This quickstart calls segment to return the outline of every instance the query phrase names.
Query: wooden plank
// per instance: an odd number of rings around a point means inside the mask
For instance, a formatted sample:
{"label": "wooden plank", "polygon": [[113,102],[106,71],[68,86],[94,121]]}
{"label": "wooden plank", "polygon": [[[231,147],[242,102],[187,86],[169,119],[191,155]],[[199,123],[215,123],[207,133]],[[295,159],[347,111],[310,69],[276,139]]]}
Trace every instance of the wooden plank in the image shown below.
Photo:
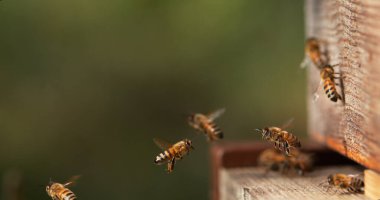
{"label": "wooden plank", "polygon": [[365,195],[371,199],[377,200],[380,199],[380,174],[375,172],[372,170],[365,170],[364,173],[365,191]]}
{"label": "wooden plank", "polygon": [[348,157],[375,171],[380,172],[380,65],[380,1],[374,0],[306,0],[306,29],[307,37],[316,37],[324,41],[328,54],[330,64],[339,64],[338,68],[341,74],[343,86],[341,91],[345,100],[345,104],[332,102],[326,96],[322,90],[318,91],[320,98],[315,102],[312,94],[319,84],[319,71],[314,67],[308,67],[308,109],[309,119],[308,123],[309,132],[313,138],[325,144]]}
{"label": "wooden plank", "polygon": [[240,200],[253,200],[281,199],[304,200],[312,199],[347,200],[359,200],[368,199],[362,194],[349,194],[343,191],[334,189],[326,190],[328,189],[319,185],[326,181],[329,174],[340,172],[341,173],[357,174],[362,172],[362,171],[350,166],[331,166],[317,169],[305,176],[282,176],[277,173],[271,173],[265,174],[265,169],[256,167],[225,169],[221,171],[221,200],[229,200],[233,199]]}
{"label": "wooden plank", "polygon": [[[211,158],[211,171],[212,179],[211,183],[212,193],[212,200],[219,200],[221,191],[220,190],[220,171],[224,169],[229,169],[234,168],[255,166],[258,157],[262,151],[268,148],[272,148],[274,147],[266,142],[227,142],[213,143],[210,150]],[[344,157],[314,142],[303,142],[303,151],[313,153],[317,159],[315,164],[318,166],[339,165],[355,164],[355,163]]]}

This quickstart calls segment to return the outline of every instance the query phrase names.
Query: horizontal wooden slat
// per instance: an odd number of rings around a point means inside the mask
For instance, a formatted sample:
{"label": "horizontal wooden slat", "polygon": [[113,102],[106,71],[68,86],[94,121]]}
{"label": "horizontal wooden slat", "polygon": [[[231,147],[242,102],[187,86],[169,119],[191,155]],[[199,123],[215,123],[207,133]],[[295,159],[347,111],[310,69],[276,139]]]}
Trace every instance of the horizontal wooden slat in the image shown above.
{"label": "horizontal wooden slat", "polygon": [[359,200],[368,199],[362,194],[347,194],[345,190],[333,189],[328,190],[321,183],[327,183],[327,176],[334,173],[340,173],[357,174],[363,172],[357,168],[346,166],[332,166],[315,169],[315,171],[305,176],[282,176],[277,173],[271,173],[265,174],[265,169],[256,167],[244,168],[225,169],[221,171],[221,200],[254,200],[252,199],[259,200],[288,199],[295,200],[323,199],[336,200]]}
{"label": "horizontal wooden slat", "polygon": [[[256,165],[257,156],[258,157],[262,151],[268,148],[272,148],[274,147],[266,142],[251,142],[245,141],[243,142],[228,142],[214,143],[211,147],[210,152],[211,156],[212,192],[212,199],[219,200],[219,196],[221,191],[219,190],[220,178],[220,170],[224,169],[228,169],[246,167],[251,167]],[[315,164],[318,166],[339,165],[347,165],[349,164],[354,165],[354,162],[314,142],[310,141],[308,142],[302,142],[303,146],[303,151],[313,153],[316,159],[317,159]]]}

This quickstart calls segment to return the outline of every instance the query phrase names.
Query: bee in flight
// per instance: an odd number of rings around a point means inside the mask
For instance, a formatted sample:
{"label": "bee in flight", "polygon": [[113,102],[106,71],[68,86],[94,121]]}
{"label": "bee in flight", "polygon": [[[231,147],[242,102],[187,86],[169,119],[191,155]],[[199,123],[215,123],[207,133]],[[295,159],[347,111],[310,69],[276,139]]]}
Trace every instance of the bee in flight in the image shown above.
{"label": "bee in flight", "polygon": [[63,184],[55,182],[50,181],[48,185],[47,187],[46,185],[46,191],[49,196],[54,200],[75,200],[77,199],[75,195],[71,190],[67,188],[68,186],[73,184],[79,177],[80,176],[73,176],[67,183]]}
{"label": "bee in flight", "polygon": [[210,113],[210,114],[205,115],[200,113],[192,114],[188,117],[188,121],[189,125],[195,129],[196,131],[204,133],[207,137],[209,141],[213,141],[224,138],[223,133],[219,127],[214,123],[215,119],[219,117],[225,112],[225,108],[222,108]]}
{"label": "bee in flight", "polygon": [[339,173],[335,174],[332,174],[328,176],[327,181],[329,186],[328,190],[329,189],[332,187],[336,187],[342,189],[344,189],[351,193],[363,193],[364,191],[364,183],[362,179],[358,175],[344,174]]}
{"label": "bee in flight", "polygon": [[284,174],[286,174],[290,171],[292,171],[296,172],[300,175],[302,175],[306,172],[311,171],[313,166],[313,159],[311,155],[304,153],[301,152],[297,150],[294,150],[291,157],[287,156],[286,156],[278,150],[274,149],[267,149],[261,153],[258,159],[258,165],[260,166],[264,166],[266,169],[266,171],[272,170],[273,171],[279,171]]}
{"label": "bee in flight", "polygon": [[321,43],[317,38],[313,37],[306,39],[305,50],[305,58],[303,62],[301,63],[301,67],[303,68],[309,64],[310,62],[318,68],[322,68],[321,67],[326,61],[325,54],[322,52]]}
{"label": "bee in flight", "polygon": [[182,140],[174,144],[174,145],[170,144],[163,140],[154,138],[156,139],[153,139],[156,145],[161,148],[164,152],[159,154],[155,159],[154,162],[155,164],[160,165],[166,163],[167,163],[167,169],[168,173],[172,172],[173,171],[176,160],[179,160],[183,158],[183,156],[189,154],[190,150],[190,149],[194,149],[194,148],[191,141],[187,139]]}
{"label": "bee in flight", "polygon": [[[262,138],[265,140],[270,142],[274,144],[275,148],[281,150],[281,151],[286,153],[286,155],[290,156],[291,154],[290,149],[295,148],[300,148],[301,146],[300,140],[293,134],[286,131],[281,128],[275,127],[267,127],[263,129],[257,129],[255,130],[262,134]],[[292,121],[291,119],[287,124],[288,127]]]}

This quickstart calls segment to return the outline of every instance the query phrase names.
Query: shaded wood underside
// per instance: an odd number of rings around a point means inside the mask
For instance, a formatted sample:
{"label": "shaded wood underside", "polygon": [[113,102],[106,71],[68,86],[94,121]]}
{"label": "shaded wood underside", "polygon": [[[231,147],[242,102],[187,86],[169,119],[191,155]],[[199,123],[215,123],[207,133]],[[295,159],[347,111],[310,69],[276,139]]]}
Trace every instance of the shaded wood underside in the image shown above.
{"label": "shaded wood underside", "polygon": [[221,200],[229,200],[233,199],[240,200],[251,200],[256,199],[260,200],[271,199],[289,199],[296,200],[319,199],[332,199],[359,200],[368,199],[362,194],[348,194],[340,190],[330,189],[329,191],[321,186],[318,185],[327,180],[326,177],[330,174],[339,172],[355,174],[362,173],[357,168],[346,166],[334,166],[320,168],[302,177],[298,176],[281,176],[277,173],[273,172],[266,174],[263,168],[253,167],[247,168],[221,169],[221,183],[220,187],[221,195]]}
{"label": "shaded wood underside", "polygon": [[330,64],[339,64],[337,69],[340,73],[343,86],[340,90],[344,97],[345,103],[334,103],[328,99],[322,90],[318,91],[320,98],[315,103],[312,93],[317,87],[319,83],[319,73],[315,67],[308,67],[308,96],[309,132],[313,138],[367,167],[376,171],[380,172],[380,1],[374,0],[306,0],[306,37],[317,37],[323,41],[327,51]]}

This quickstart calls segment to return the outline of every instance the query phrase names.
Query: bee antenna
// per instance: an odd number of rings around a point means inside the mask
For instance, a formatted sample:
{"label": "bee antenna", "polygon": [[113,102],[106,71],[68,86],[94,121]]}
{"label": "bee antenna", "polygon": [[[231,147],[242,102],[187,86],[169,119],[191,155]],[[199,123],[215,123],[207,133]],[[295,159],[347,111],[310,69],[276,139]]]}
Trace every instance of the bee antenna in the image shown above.
{"label": "bee antenna", "polygon": [[260,132],[262,132],[262,129],[258,128],[256,128],[255,131]]}

